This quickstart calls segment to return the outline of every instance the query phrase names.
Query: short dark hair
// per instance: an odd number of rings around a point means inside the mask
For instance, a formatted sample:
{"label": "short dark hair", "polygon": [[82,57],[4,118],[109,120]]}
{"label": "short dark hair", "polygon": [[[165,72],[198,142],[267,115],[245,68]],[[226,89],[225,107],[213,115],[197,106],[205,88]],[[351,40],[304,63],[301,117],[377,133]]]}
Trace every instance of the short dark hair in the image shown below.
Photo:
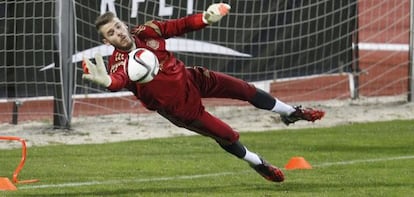
{"label": "short dark hair", "polygon": [[95,22],[95,26],[98,31],[98,33],[103,37],[102,32],[99,31],[100,27],[108,23],[114,19],[116,17],[114,13],[112,12],[107,12],[103,14],[99,16],[98,16]]}

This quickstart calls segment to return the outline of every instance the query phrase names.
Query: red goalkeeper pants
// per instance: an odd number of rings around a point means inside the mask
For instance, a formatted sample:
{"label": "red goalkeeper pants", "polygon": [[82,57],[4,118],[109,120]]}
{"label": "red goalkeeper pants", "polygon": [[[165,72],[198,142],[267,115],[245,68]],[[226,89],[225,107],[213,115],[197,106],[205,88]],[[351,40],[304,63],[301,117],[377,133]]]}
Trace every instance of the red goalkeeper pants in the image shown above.
{"label": "red goalkeeper pants", "polygon": [[[235,143],[239,138],[239,134],[227,124],[206,111],[200,99],[212,97],[217,98],[225,98],[236,99],[246,101],[250,101],[256,93],[256,88],[244,81],[218,72],[210,71],[205,68],[199,67],[195,67],[193,68],[187,68],[187,74],[189,78],[187,85],[189,95],[187,99],[191,99],[191,102],[185,102],[178,109],[171,111],[157,110],[159,114],[163,116],[177,126],[185,128],[205,136],[211,137],[221,144],[225,145]],[[186,103],[192,103],[187,105]]]}

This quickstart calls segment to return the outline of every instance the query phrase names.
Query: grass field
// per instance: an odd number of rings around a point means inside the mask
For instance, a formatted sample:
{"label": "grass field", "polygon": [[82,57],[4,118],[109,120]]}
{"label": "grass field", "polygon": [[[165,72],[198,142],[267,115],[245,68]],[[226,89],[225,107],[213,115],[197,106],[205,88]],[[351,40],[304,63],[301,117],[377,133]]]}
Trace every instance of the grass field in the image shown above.
{"label": "grass field", "polygon": [[[32,179],[40,179],[39,183],[17,184],[18,191],[0,192],[0,196],[34,196],[38,197],[57,196],[229,196],[371,196],[412,196],[414,192],[414,121],[391,121],[325,128],[241,133],[241,140],[251,150],[256,151],[273,164],[282,167],[294,156],[303,156],[314,168],[310,170],[285,170],[286,181],[280,184],[266,181],[252,170],[243,162],[226,153],[210,139],[199,136],[181,137],[88,145],[59,145],[43,147],[32,147],[28,149],[28,158],[25,166],[19,176],[19,180]],[[0,176],[11,178],[12,173],[20,159],[20,149],[14,150],[0,150]]]}

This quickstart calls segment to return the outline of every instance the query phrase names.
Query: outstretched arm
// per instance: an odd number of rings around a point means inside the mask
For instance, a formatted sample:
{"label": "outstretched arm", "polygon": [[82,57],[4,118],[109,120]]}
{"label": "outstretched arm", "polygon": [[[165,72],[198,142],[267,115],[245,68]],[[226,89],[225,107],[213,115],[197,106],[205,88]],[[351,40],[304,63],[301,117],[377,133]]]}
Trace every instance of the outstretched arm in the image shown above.
{"label": "outstretched arm", "polygon": [[221,20],[223,16],[227,15],[230,9],[230,5],[223,3],[211,4],[208,9],[202,13],[192,15],[184,17],[178,19],[174,19],[163,21],[150,21],[143,25],[137,27],[132,30],[132,33],[138,36],[142,30],[146,29],[146,27],[150,27],[153,31],[147,31],[143,34],[155,34],[151,36],[159,36],[164,38],[168,38],[172,37],[179,36],[188,32],[195,31],[203,28],[210,24],[217,22]]}

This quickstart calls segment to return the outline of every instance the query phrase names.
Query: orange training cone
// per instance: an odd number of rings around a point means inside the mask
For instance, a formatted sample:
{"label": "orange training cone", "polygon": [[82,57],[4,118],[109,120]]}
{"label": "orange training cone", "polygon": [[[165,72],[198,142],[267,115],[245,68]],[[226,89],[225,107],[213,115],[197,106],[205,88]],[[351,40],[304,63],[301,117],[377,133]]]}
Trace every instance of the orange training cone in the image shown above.
{"label": "orange training cone", "polygon": [[292,157],[289,161],[285,166],[286,171],[287,170],[302,169],[312,169],[312,166],[302,157]]}
{"label": "orange training cone", "polygon": [[8,178],[2,177],[0,177],[0,191],[13,190],[17,190],[17,189]]}

